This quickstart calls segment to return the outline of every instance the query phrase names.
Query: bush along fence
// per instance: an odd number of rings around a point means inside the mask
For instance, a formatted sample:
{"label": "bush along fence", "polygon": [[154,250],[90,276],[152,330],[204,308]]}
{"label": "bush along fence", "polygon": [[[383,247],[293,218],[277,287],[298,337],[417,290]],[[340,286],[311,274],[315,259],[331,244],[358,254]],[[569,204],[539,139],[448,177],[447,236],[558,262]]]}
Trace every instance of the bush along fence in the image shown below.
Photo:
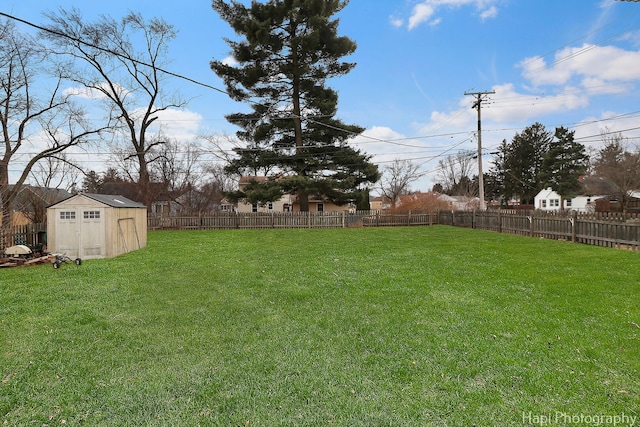
{"label": "bush along fence", "polygon": [[317,212],[229,213],[187,217],[148,217],[148,230],[183,229],[248,229],[271,228],[329,228],[442,225],[458,226],[535,237],[569,241],[598,246],[640,249],[640,215],[632,214],[559,212],[507,210],[490,210],[484,211],[395,212],[374,211],[340,212]]}

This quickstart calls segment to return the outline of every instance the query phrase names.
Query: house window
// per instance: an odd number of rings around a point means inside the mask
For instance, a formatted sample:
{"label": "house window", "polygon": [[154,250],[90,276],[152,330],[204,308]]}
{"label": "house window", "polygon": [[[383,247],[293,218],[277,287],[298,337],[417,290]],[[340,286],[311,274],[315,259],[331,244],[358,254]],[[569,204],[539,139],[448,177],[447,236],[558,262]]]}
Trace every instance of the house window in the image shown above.
{"label": "house window", "polygon": [[71,220],[75,219],[75,211],[61,211],[60,214],[60,219],[63,220]]}
{"label": "house window", "polygon": [[322,203],[318,203],[317,206],[317,212],[323,212],[324,210],[324,204]]}
{"label": "house window", "polygon": [[270,202],[268,204],[268,210],[273,210],[273,204],[274,203]]}
{"label": "house window", "polygon": [[256,203],[252,204],[252,212],[258,212],[258,205],[259,204]]}
{"label": "house window", "polygon": [[542,200],[541,202],[541,206],[542,208],[546,208],[547,206],[546,200]]}
{"label": "house window", "polygon": [[283,207],[283,212],[290,212],[291,210],[291,205],[287,204],[284,204]]}
{"label": "house window", "polygon": [[568,199],[567,201],[566,199],[566,205],[567,207],[571,207],[572,205],[572,199]]}
{"label": "house window", "polygon": [[100,217],[100,211],[85,211],[83,212],[84,216],[84,219],[99,219]]}
{"label": "house window", "polygon": [[559,207],[559,199],[551,199],[550,202],[550,206],[553,207]]}

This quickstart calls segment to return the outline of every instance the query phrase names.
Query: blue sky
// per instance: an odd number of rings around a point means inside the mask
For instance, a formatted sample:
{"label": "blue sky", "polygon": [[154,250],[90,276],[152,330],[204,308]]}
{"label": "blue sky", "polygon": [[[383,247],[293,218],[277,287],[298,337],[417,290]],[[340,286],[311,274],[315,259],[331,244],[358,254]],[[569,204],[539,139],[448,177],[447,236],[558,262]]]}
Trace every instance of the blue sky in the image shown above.
{"label": "blue sky", "polygon": [[[348,60],[358,64],[350,74],[329,82],[339,93],[338,117],[345,122],[362,126],[367,130],[352,142],[373,156],[373,161],[383,167],[394,159],[409,159],[420,165],[423,178],[412,186],[416,190],[428,191],[437,179],[439,158],[463,149],[476,149],[477,112],[471,108],[474,100],[464,92],[495,91],[482,106],[482,122],[485,172],[490,166],[491,153],[504,138],[508,140],[527,126],[539,121],[552,131],[557,126],[565,126],[576,131],[576,137],[590,150],[596,150],[601,143],[601,130],[620,131],[633,145],[640,141],[640,98],[640,3],[605,0],[573,0],[551,1],[519,0],[353,0],[340,14],[340,33],[354,40],[359,48]],[[112,0],[108,2],[19,0],[3,0],[0,11],[37,23],[45,22],[42,11],[75,6],[90,20],[103,13],[118,19],[131,9],[148,17],[160,16],[177,28],[178,36],[170,48],[170,71],[222,89],[224,85],[209,68],[209,60],[226,58],[230,51],[222,38],[235,36],[226,23],[219,19],[208,1],[142,0]],[[186,110],[162,117],[169,130],[184,141],[202,134],[233,134],[236,129],[225,121],[224,115],[248,109],[229,100],[224,94],[178,79],[167,82],[191,100]]]}

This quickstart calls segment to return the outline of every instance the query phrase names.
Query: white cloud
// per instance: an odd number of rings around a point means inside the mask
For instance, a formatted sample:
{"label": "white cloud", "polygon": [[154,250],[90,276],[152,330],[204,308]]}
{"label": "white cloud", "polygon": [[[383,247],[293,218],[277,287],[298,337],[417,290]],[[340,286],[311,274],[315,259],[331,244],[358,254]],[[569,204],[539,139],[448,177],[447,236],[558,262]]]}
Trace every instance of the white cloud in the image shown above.
{"label": "white cloud", "polygon": [[404,21],[403,19],[392,16],[390,16],[389,19],[390,24],[394,27],[399,28],[403,26],[404,25]]}
{"label": "white cloud", "polygon": [[498,10],[496,6],[491,6],[491,7],[481,13],[480,16],[483,21],[491,18],[495,18],[498,14]]}
{"label": "white cloud", "polygon": [[421,23],[429,21],[435,12],[434,7],[427,2],[419,4],[414,7],[413,11],[408,23],[408,29],[411,30],[413,29]]}
{"label": "white cloud", "polygon": [[158,118],[154,124],[154,132],[162,131],[162,134],[170,138],[184,141],[194,139],[198,134],[200,124],[203,118],[200,114],[187,110],[168,109],[155,113]]}
{"label": "white cloud", "polygon": [[523,76],[535,86],[568,84],[574,78],[587,79],[585,78],[595,79],[610,83],[636,81],[640,80],[640,67],[636,67],[640,60],[640,51],[630,51],[612,46],[599,46],[591,44],[585,44],[580,47],[570,47],[563,49],[556,54],[553,62],[549,64],[541,57],[528,58],[517,65],[523,69]]}
{"label": "white cloud", "polygon": [[627,41],[631,43],[634,47],[640,47],[640,30],[636,30],[634,31],[630,31],[625,33],[621,35],[618,39],[622,41]]}
{"label": "white cloud", "polygon": [[431,26],[437,25],[441,22],[441,18],[436,15],[438,10],[444,7],[455,8],[466,6],[475,6],[479,12],[480,17],[483,21],[492,18],[496,17],[498,13],[498,9],[494,4],[499,0],[424,0],[415,6],[408,21],[408,29],[412,30],[421,24],[426,23]]}
{"label": "white cloud", "polygon": [[362,134],[351,139],[350,143],[365,152],[373,156],[374,163],[383,163],[390,162],[396,159],[416,159],[425,156],[425,152],[429,150],[429,144],[423,140],[409,138],[402,134],[388,127],[382,126],[374,126],[362,132]]}
{"label": "white cloud", "polygon": [[[67,88],[63,92],[63,96],[71,96],[89,100],[104,99],[106,96],[102,91],[96,88],[89,88],[82,86],[75,86]],[[115,84],[115,88],[119,91],[119,95],[122,97],[126,97],[130,92],[122,86]],[[107,91],[111,91],[111,89],[106,82],[105,82],[100,85]]]}
{"label": "white cloud", "polygon": [[590,97],[580,88],[565,87],[560,93],[549,95],[536,95],[528,93],[521,93],[516,90],[513,84],[508,83],[501,85],[494,86],[495,95],[490,96],[493,102],[483,109],[483,115],[486,119],[500,123],[525,122],[559,112],[564,112],[588,106]]}

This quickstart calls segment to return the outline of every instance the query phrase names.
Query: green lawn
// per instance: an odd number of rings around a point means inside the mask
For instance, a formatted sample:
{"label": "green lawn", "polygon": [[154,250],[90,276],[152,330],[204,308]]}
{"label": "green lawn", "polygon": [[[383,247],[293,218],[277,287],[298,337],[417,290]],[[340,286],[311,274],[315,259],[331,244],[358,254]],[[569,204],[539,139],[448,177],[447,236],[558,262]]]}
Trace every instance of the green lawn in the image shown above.
{"label": "green lawn", "polygon": [[0,270],[0,425],[259,426],[538,426],[550,415],[550,425],[569,425],[562,416],[634,416],[640,424],[640,253],[441,226],[427,227],[362,229],[150,232],[148,248],[113,259],[86,261],[80,266],[65,264],[58,271],[47,265]]}

